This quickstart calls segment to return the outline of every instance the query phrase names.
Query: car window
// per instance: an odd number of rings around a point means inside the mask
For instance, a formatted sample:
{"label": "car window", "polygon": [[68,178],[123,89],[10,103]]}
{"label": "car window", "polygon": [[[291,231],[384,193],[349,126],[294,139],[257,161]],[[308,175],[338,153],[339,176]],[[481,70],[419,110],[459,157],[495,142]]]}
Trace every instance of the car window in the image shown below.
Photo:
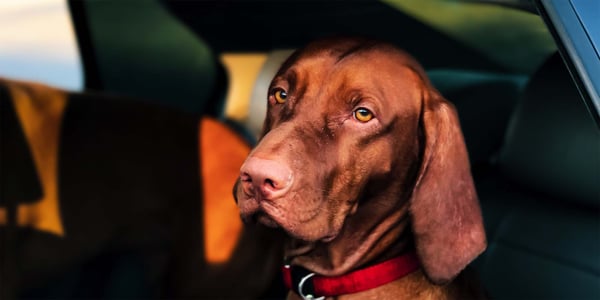
{"label": "car window", "polygon": [[0,4],[0,76],[16,79],[36,81],[71,90],[81,90],[83,86],[83,74],[75,36],[69,14],[67,2],[63,0],[33,0],[29,1],[11,0],[2,0]]}
{"label": "car window", "polygon": [[508,7],[491,4],[441,0],[418,1],[410,0],[384,0],[382,1],[401,11],[480,52],[495,62],[503,65],[506,69],[521,73],[531,73],[552,53],[556,51],[556,46],[551,35],[540,17],[528,12]]}

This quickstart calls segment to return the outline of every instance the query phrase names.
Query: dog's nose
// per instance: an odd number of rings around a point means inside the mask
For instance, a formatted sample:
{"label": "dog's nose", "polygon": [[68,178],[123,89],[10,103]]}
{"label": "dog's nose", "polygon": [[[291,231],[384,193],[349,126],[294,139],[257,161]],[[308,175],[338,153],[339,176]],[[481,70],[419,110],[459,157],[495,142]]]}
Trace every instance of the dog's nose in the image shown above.
{"label": "dog's nose", "polygon": [[243,188],[246,194],[253,195],[260,193],[263,199],[269,200],[273,200],[282,196],[288,191],[292,184],[293,177],[292,172],[288,167],[281,163],[276,161],[263,159],[254,157],[249,157],[241,168],[240,180]]}

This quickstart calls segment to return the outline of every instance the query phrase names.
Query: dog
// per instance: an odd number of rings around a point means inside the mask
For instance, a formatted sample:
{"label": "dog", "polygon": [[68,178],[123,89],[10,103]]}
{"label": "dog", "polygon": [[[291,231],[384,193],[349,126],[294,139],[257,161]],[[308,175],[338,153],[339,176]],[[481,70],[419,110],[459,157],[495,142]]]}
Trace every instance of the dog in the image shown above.
{"label": "dog", "polygon": [[423,69],[414,58],[389,43],[361,38],[333,38],[314,41],[291,55],[271,81],[268,96],[268,110],[260,140],[244,162],[234,192],[242,220],[282,229],[286,233],[284,279],[289,289],[288,299],[471,299],[484,297],[482,290],[461,271],[486,248],[486,239],[479,205],[471,174],[466,148],[455,109],[431,84]]}

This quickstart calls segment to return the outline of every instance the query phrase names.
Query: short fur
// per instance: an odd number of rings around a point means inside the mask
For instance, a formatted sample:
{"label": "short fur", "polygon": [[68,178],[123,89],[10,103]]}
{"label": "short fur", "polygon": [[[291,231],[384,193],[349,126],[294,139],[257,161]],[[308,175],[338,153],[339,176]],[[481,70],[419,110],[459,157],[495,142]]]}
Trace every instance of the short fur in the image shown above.
{"label": "short fur", "polygon": [[[241,169],[241,179],[234,192],[243,219],[281,228],[289,235],[284,255],[293,263],[323,276],[338,276],[416,249],[423,269],[396,281],[365,292],[340,296],[339,299],[470,299],[482,296],[479,289],[466,287],[464,278],[455,277],[486,248],[485,234],[466,149],[455,109],[431,84],[421,66],[409,55],[389,44],[365,39],[340,38],[319,40],[296,52],[285,62],[271,83],[268,110],[261,139]],[[359,106],[373,111],[374,119],[363,123],[353,116]],[[275,102],[275,93],[281,89],[287,93],[286,103]],[[295,293],[290,292],[289,299],[298,298]]]}

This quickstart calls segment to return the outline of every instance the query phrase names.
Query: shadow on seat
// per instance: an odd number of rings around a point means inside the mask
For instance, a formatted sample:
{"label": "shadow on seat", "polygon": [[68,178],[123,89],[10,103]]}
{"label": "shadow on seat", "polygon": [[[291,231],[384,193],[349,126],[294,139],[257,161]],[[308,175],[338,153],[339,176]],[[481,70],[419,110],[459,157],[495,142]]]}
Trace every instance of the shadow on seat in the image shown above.
{"label": "shadow on seat", "polygon": [[521,100],[512,116],[503,144],[491,169],[478,171],[474,174],[488,235],[488,251],[474,263],[492,299],[600,299],[600,134],[581,98],[560,57],[556,54],[546,61],[528,82]]}

